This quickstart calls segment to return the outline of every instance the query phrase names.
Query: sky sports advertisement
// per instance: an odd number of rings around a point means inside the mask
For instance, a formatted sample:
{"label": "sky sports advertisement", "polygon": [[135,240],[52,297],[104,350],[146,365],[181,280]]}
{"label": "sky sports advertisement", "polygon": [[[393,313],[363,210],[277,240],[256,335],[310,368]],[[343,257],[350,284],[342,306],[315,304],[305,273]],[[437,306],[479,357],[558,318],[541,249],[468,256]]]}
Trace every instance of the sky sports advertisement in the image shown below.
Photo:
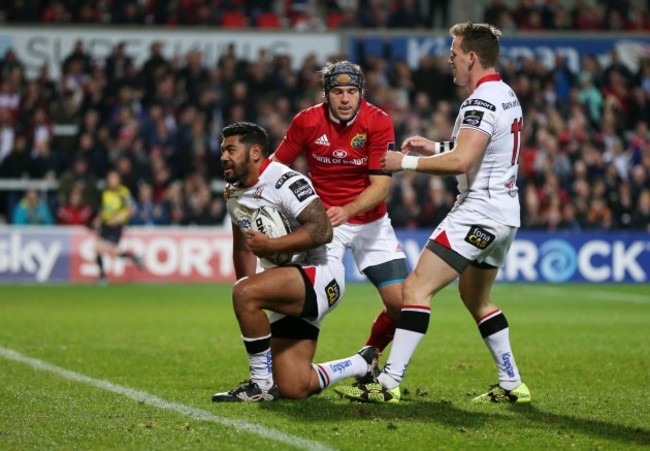
{"label": "sky sports advertisement", "polygon": [[[576,74],[580,69],[580,60],[583,55],[595,56],[603,66],[609,63],[612,49],[616,49],[622,62],[634,71],[638,68],[639,58],[650,56],[650,36],[646,35],[611,36],[595,35],[578,36],[580,35],[540,36],[519,34],[515,36],[503,36],[500,41],[501,45],[501,59],[508,61],[519,61],[526,58],[532,58],[542,62],[549,69],[554,68],[556,54],[563,55],[570,70]],[[412,68],[417,68],[424,55],[442,56],[448,57],[451,45],[451,37],[444,35],[392,35],[390,41],[390,59],[402,59]],[[360,37],[351,36],[348,42],[349,53],[353,61],[358,61],[360,48],[369,54],[384,56],[386,40],[383,36]]]}
{"label": "sky sports advertisement", "polygon": [[[499,273],[498,280],[502,282],[540,282],[647,283],[650,279],[650,235],[643,233],[591,233],[569,234],[520,231],[510,251],[505,265]],[[191,282],[206,283],[231,282],[235,279],[232,261],[232,238],[229,230],[208,228],[179,229],[173,228],[129,228],[122,239],[121,247],[143,257],[146,268],[140,271],[129,260],[105,258],[109,280],[118,283],[142,282],[149,283],[172,282]],[[93,247],[95,234],[84,228],[24,228],[2,227],[0,231],[0,283],[70,283],[91,283],[97,280],[98,274]],[[427,231],[396,231],[412,269],[430,235]],[[365,278],[357,269],[349,253],[345,262],[348,282],[366,282]]]}

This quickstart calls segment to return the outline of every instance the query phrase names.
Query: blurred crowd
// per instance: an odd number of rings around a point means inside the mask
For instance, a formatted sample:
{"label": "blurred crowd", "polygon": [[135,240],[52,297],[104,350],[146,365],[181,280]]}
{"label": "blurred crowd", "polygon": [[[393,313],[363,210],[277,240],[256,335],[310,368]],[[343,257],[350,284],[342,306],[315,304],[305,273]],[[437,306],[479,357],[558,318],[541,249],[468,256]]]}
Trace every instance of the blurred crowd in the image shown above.
{"label": "blurred crowd", "polygon": [[[93,60],[80,39],[62,64],[61,79],[53,81],[44,65],[37,77],[27,78],[19,55],[10,48],[0,60],[0,179],[58,180],[58,192],[0,191],[0,220],[21,224],[88,224],[98,206],[101,183],[109,167],[116,167],[137,202],[133,225],[222,225],[226,213],[219,182],[223,180],[219,158],[220,132],[224,125],[243,120],[257,122],[268,129],[273,149],[279,142],[296,112],[323,100],[318,71],[325,62],[307,56],[296,71],[289,55],[271,55],[263,50],[252,60],[243,60],[232,44],[215,65],[205,65],[200,52],[192,51],[180,58],[165,58],[161,42],[152,44],[147,61],[137,66],[119,43],[105,60]],[[594,56],[583,56],[579,72],[572,72],[558,53],[553,70],[533,59],[507,63],[500,67],[503,78],[515,89],[525,111],[519,182],[523,227],[530,229],[567,230],[650,229],[650,59],[641,60],[637,70],[629,69],[612,49],[610,62],[603,66]],[[366,75],[366,98],[389,113],[394,121],[398,144],[407,136],[418,134],[437,140],[449,140],[458,107],[467,95],[465,89],[454,86],[446,56],[425,55],[416,69],[390,56],[390,40],[381,55],[365,51],[362,38],[356,53]],[[395,176],[388,204],[394,226],[402,228],[433,228],[452,206],[456,195],[454,179],[403,173]],[[130,2],[112,1],[112,6]],[[332,60],[346,56],[332,55]]]}
{"label": "blurred crowd", "polygon": [[[3,21],[11,23],[39,22],[60,23],[157,25],[172,26],[195,25],[231,27],[292,28],[300,30],[317,30],[343,28],[413,28],[449,27],[451,0],[167,0],[45,0],[15,1],[2,1]],[[484,20],[506,30],[515,29],[531,31],[550,30],[589,30],[650,31],[650,2],[646,0],[485,0]]]}

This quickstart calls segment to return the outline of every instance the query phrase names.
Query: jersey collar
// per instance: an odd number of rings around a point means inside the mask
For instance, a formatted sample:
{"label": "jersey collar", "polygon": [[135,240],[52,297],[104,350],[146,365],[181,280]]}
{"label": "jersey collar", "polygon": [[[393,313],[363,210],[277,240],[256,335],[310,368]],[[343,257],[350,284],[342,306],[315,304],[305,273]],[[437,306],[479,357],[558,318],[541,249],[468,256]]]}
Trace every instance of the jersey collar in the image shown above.
{"label": "jersey collar", "polygon": [[260,167],[259,174],[260,175],[263,173],[270,164],[273,161],[269,158],[268,158],[264,161],[263,161]]}
{"label": "jersey collar", "polygon": [[363,100],[361,98],[355,116],[347,122],[343,122],[334,116],[330,108],[329,109],[329,104],[325,103],[329,116],[330,120],[335,123],[344,126],[344,127],[352,125],[356,120],[359,116]]}
{"label": "jersey collar", "polygon": [[494,81],[501,81],[502,77],[499,73],[493,73],[495,74],[490,74],[483,77],[479,79],[476,85],[477,89],[482,83]]}

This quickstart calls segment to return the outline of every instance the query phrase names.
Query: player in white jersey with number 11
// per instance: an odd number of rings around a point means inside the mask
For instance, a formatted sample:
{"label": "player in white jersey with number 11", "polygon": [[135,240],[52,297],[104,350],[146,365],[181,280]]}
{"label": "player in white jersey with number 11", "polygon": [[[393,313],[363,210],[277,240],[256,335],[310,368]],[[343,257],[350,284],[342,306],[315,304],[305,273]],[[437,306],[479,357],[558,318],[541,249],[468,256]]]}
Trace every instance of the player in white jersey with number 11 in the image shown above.
{"label": "player in white jersey with number 11", "polygon": [[[453,151],[437,153],[442,145],[421,137],[406,138],[401,152],[387,152],[382,159],[382,168],[391,172],[410,170],[433,175],[457,175],[459,195],[453,209],[432,234],[414,270],[405,281],[403,291],[403,305],[392,348],[385,367],[375,383],[335,389],[341,394],[352,399],[373,402],[398,402],[400,397],[399,386],[412,355],[428,328],[431,297],[458,278],[460,297],[477,324],[480,333],[496,364],[499,380],[488,392],[475,398],[474,402],[530,402],[530,392],[521,379],[510,344],[508,323],[503,313],[491,300],[490,292],[499,267],[503,265],[520,223],[519,203],[516,182],[523,118],[522,109],[514,92],[501,78],[495,67],[499,53],[499,30],[487,24],[460,23],[449,29],[453,39],[449,61],[453,69],[455,83],[468,89],[469,97],[461,106],[452,134]],[[431,155],[424,157],[408,155],[411,151]]]}

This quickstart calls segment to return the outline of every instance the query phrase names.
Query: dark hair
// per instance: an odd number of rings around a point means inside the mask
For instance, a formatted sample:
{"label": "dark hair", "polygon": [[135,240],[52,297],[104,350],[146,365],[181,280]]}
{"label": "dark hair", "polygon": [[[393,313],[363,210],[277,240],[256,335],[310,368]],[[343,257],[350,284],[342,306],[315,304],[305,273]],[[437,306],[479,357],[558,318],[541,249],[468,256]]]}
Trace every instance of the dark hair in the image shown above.
{"label": "dark hair", "polygon": [[268,133],[264,128],[256,124],[248,122],[239,122],[227,126],[223,128],[222,133],[223,138],[234,136],[239,136],[240,143],[241,142],[248,145],[259,144],[262,150],[262,154],[266,157],[269,156],[268,147]]}
{"label": "dark hair", "polygon": [[336,86],[354,86],[358,88],[361,94],[363,91],[364,79],[362,70],[359,65],[346,61],[341,61],[333,63],[327,63],[320,71],[322,78],[324,93],[326,96],[330,89]]}
{"label": "dark hair", "polygon": [[502,34],[498,28],[486,23],[475,24],[471,22],[465,22],[454,25],[449,32],[452,37],[462,37],[461,49],[466,53],[471,51],[475,52],[478,57],[480,63],[483,68],[490,68],[496,66],[500,48],[499,43],[499,38]]}

